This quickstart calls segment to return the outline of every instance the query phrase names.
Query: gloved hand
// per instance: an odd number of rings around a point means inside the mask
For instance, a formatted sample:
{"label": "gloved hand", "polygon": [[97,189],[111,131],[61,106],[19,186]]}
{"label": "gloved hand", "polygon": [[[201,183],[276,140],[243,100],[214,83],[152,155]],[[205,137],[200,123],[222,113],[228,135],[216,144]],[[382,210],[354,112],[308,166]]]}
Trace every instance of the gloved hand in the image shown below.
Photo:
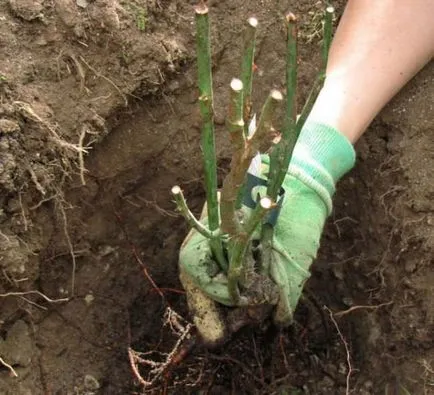
{"label": "gloved hand", "polygon": [[[278,288],[278,300],[272,300],[271,293],[264,292],[263,304],[276,304],[273,317],[276,324],[284,326],[290,324],[304,285],[310,275],[309,268],[316,256],[323,227],[326,219],[332,209],[332,197],[335,191],[336,182],[354,165],[355,157],[354,149],[348,140],[333,128],[319,123],[307,122],[304,127],[296,144],[288,173],[284,181],[285,196],[274,233],[272,257],[269,269],[268,276]],[[226,276],[212,259],[208,240],[193,229],[189,234],[181,247],[180,256],[180,277],[187,294],[190,309],[193,313],[196,326],[207,343],[215,343],[221,341],[233,327],[221,313],[214,301],[227,306],[235,306],[228,292]],[[262,176],[268,171],[268,157],[262,156]]]}

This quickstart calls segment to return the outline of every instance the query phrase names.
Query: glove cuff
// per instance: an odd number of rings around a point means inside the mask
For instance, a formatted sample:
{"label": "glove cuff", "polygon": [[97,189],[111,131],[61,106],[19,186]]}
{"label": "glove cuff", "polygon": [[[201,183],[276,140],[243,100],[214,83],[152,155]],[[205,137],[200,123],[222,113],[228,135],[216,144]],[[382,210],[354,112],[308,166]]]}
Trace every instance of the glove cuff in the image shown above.
{"label": "glove cuff", "polygon": [[328,125],[311,121],[307,121],[302,130],[295,146],[288,173],[295,177],[317,192],[327,206],[329,215],[332,209],[332,199],[337,181],[353,167],[355,163],[355,152],[353,147],[349,140],[342,134],[334,128]]}

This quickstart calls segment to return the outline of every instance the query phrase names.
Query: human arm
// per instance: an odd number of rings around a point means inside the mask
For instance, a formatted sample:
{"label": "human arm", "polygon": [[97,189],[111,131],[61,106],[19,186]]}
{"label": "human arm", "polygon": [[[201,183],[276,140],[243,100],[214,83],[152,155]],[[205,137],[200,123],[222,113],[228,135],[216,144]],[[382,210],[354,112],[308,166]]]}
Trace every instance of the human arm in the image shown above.
{"label": "human arm", "polygon": [[329,55],[325,83],[312,110],[309,119],[334,127],[347,137],[354,144],[382,108],[434,55],[434,0],[349,0],[335,34]]}

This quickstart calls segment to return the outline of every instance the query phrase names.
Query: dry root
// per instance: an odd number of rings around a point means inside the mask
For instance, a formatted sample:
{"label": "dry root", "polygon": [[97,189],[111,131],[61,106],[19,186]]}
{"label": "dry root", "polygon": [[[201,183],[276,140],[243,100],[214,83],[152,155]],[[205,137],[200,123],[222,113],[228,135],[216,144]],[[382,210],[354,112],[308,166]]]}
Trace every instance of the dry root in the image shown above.
{"label": "dry root", "polygon": [[[135,376],[138,381],[145,389],[154,385],[170,370],[171,366],[178,364],[178,359],[183,356],[182,348],[186,340],[190,340],[192,336],[191,332],[193,325],[185,320],[171,308],[167,306],[164,318],[163,327],[168,327],[177,339],[171,351],[167,353],[157,351],[139,352],[129,348],[128,353],[131,367]],[[141,368],[147,370],[145,378],[140,372]]]}
{"label": "dry root", "polygon": [[19,101],[15,101],[13,104],[17,111],[26,118],[31,120],[37,124],[38,124],[41,129],[48,131],[50,136],[55,143],[59,146],[65,149],[70,150],[77,153],[82,152],[87,153],[86,149],[75,144],[70,143],[66,141],[61,138],[56,130],[57,129],[37,115],[31,106],[27,103]]}

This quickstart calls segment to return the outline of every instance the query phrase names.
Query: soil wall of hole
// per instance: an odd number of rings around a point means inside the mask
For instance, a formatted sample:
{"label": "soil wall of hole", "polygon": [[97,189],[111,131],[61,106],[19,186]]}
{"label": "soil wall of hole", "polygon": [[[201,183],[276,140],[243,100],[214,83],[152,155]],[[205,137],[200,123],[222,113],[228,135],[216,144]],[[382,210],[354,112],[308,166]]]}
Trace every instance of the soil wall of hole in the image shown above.
{"label": "soil wall of hole", "polygon": [[[0,4],[0,155],[0,357],[13,368],[17,378],[6,365],[0,364],[0,394],[121,394],[142,392],[131,372],[127,354],[128,346],[140,351],[162,349],[174,339],[163,325],[164,303],[144,275],[142,263],[176,311],[189,319],[178,279],[177,250],[188,228],[175,211],[169,192],[174,183],[182,186],[194,211],[198,213],[204,200],[201,174],[200,127],[195,80],[192,4],[174,1],[42,1],[9,0]],[[211,352],[199,349],[147,391],[158,393],[283,393],[338,394],[346,392],[348,369],[346,348],[323,305],[335,312],[349,311],[335,318],[349,351],[351,364],[350,389],[359,394],[397,393],[404,388],[417,395],[433,392],[434,343],[433,211],[434,183],[430,171],[434,162],[433,64],[427,66],[376,119],[357,146],[358,166],[340,183],[333,213],[330,217],[294,327],[282,334],[248,328],[222,349]],[[284,36],[283,13],[290,8],[300,15],[300,105],[306,96],[319,63],[318,17],[322,3],[308,0],[294,2],[250,1],[211,1],[215,103],[220,181],[227,171],[230,155],[224,124],[228,82],[238,71],[241,25],[247,16],[256,15],[260,21],[255,82],[255,105],[257,111],[270,88],[284,88]],[[344,2],[335,3],[339,16]]]}

